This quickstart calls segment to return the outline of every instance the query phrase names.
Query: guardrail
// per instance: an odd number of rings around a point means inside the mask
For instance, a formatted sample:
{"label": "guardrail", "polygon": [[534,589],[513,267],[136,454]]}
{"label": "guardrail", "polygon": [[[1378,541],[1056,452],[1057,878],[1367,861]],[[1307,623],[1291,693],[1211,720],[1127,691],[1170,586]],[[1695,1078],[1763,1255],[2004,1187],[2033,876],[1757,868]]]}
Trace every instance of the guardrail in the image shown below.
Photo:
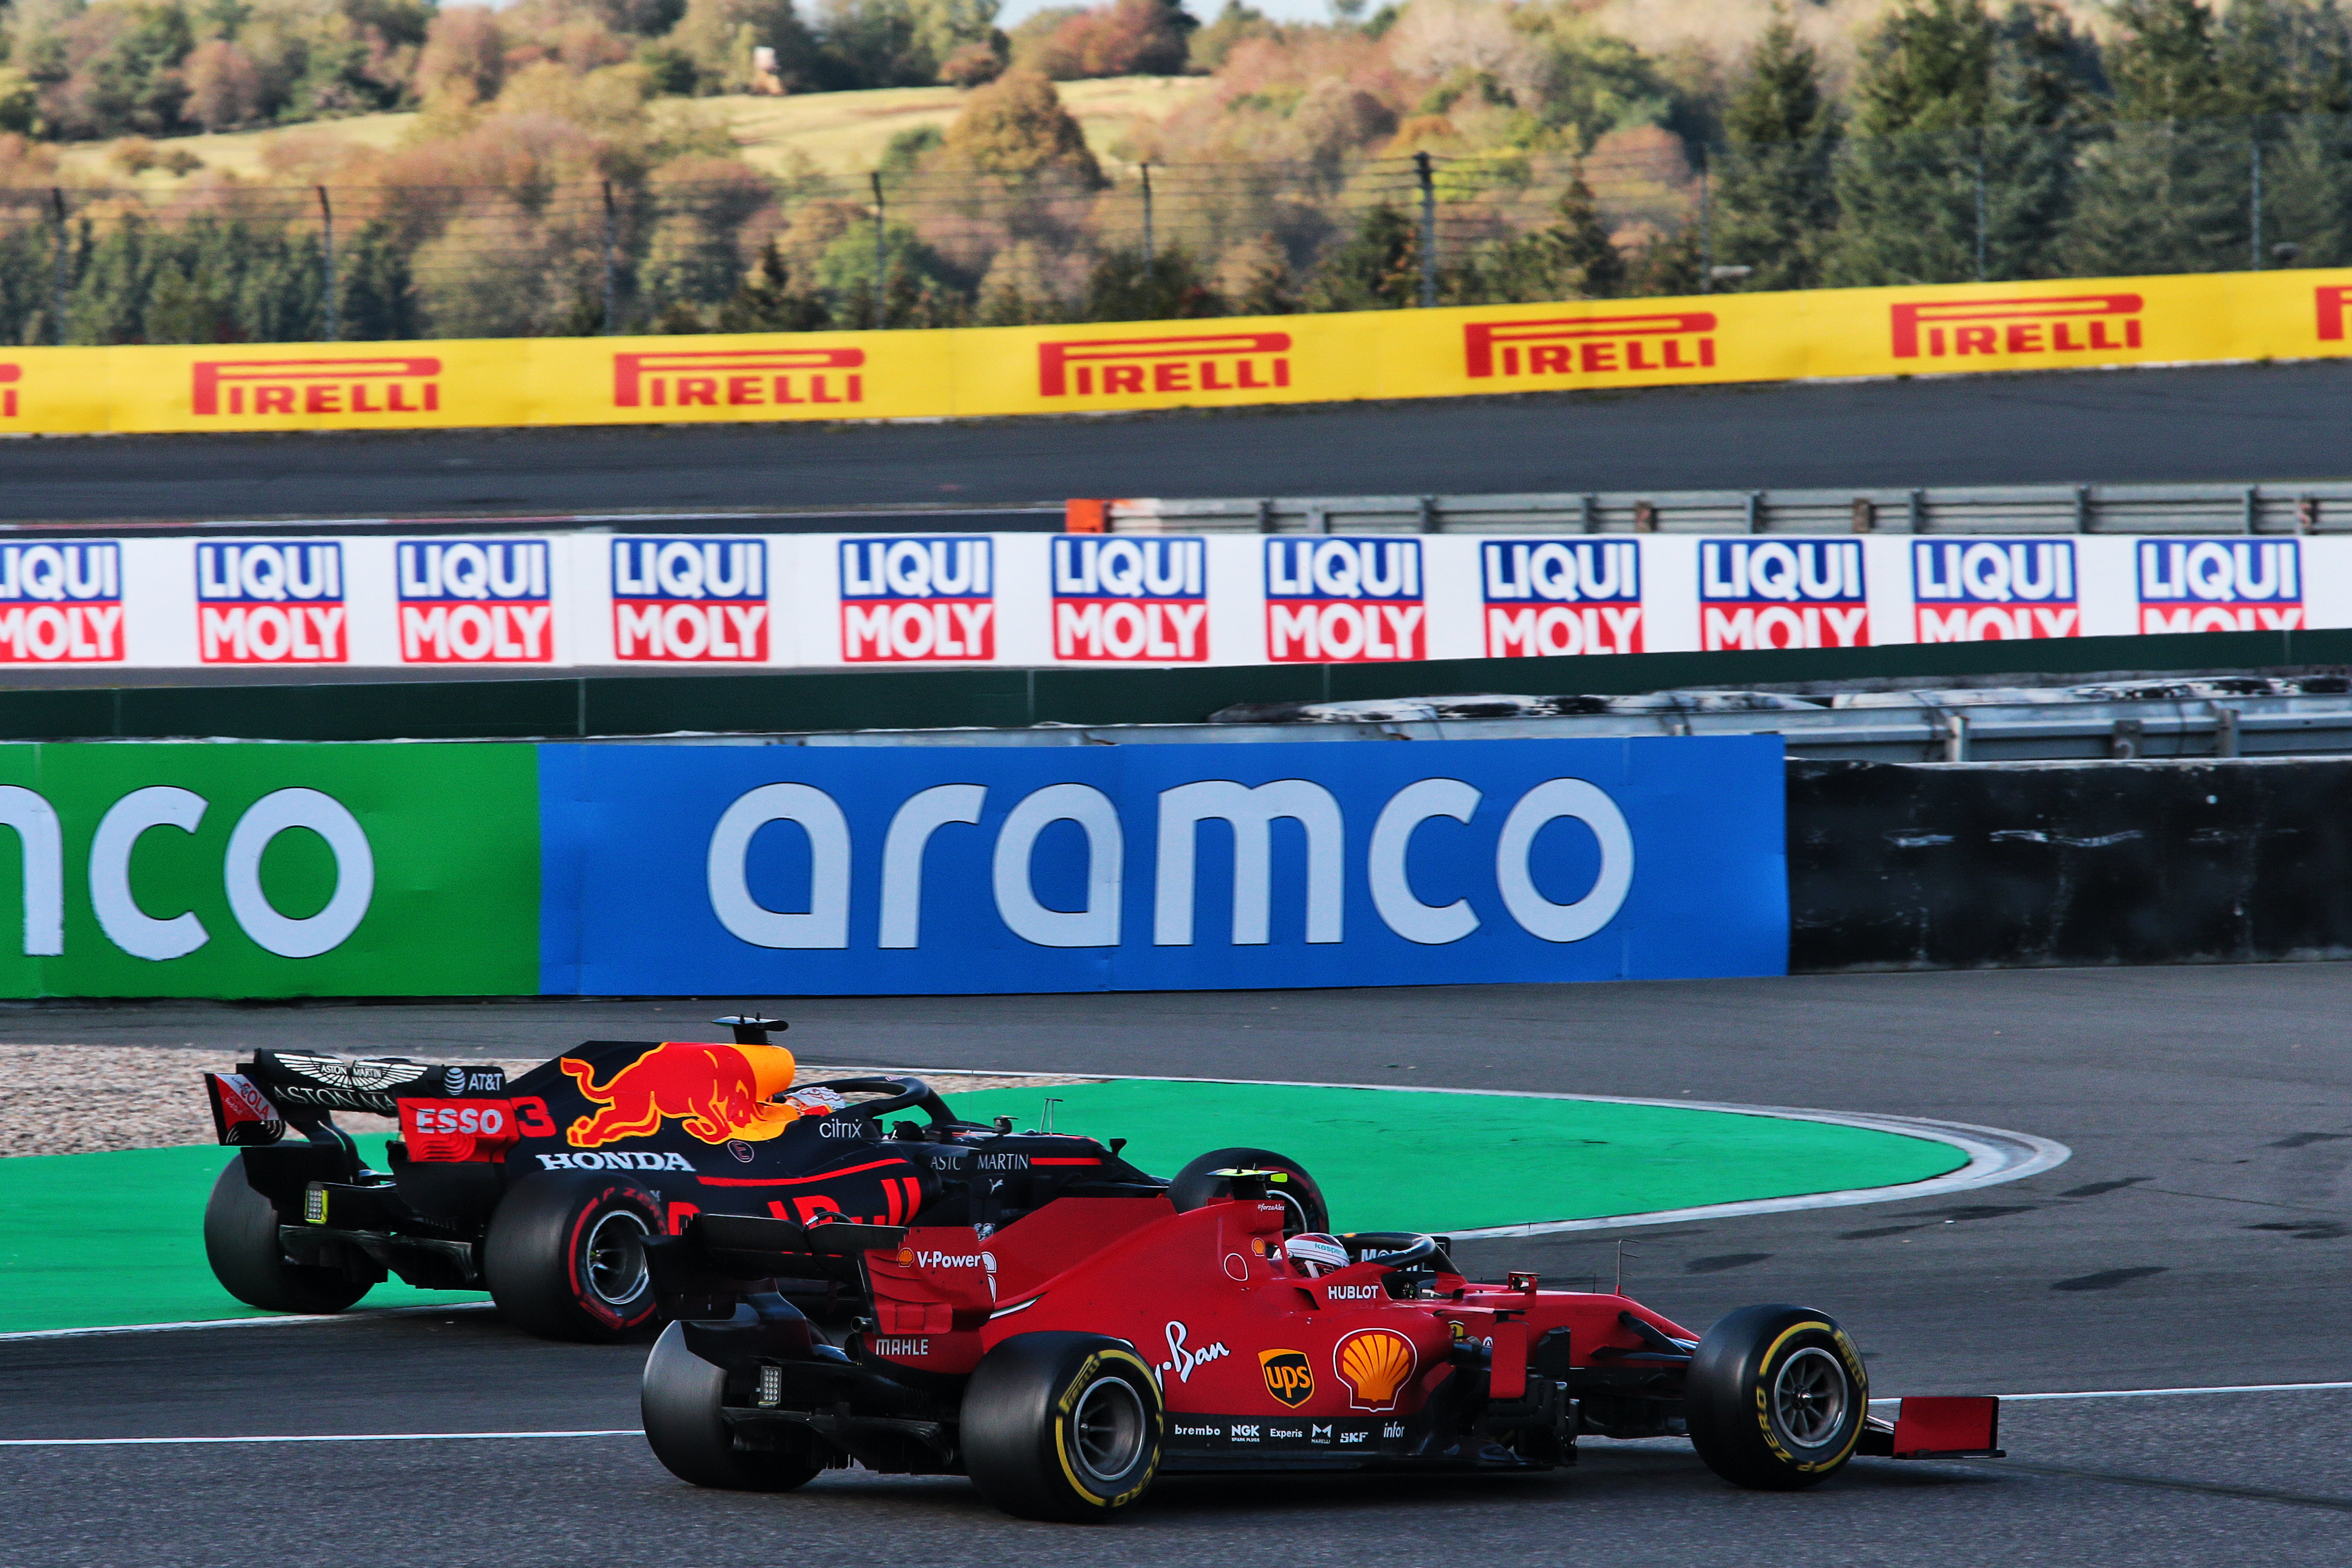
{"label": "guardrail", "polygon": [[1311,534],[1422,533],[1985,534],[2295,534],[2352,532],[2352,483],[2264,482],[2230,484],[2148,484],[1654,491],[1571,491],[1529,494],[1115,500],[1070,501],[1066,524],[1073,532]]}

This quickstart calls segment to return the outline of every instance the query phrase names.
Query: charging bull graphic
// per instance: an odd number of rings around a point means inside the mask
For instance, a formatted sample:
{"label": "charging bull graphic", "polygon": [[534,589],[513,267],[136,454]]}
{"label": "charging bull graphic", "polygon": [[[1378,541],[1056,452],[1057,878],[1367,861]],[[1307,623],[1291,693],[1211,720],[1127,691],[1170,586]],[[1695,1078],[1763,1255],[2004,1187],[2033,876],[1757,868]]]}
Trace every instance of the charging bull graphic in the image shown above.
{"label": "charging bull graphic", "polygon": [[678,1118],[686,1133],[714,1146],[734,1140],[759,1142],[775,1138],[803,1114],[797,1107],[772,1101],[793,1082],[795,1065],[792,1053],[782,1047],[669,1043],[656,1045],[614,1073],[604,1086],[593,1082],[594,1066],[565,1057],[560,1064],[584,1098],[602,1108],[593,1116],[577,1119],[566,1131],[572,1147],[591,1148],[657,1131],[665,1118]]}

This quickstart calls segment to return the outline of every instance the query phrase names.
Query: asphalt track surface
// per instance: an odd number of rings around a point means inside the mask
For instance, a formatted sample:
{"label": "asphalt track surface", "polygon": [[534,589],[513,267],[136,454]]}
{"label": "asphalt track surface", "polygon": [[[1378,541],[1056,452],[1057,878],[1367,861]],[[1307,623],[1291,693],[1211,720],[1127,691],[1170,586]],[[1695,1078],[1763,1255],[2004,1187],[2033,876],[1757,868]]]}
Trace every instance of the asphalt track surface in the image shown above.
{"label": "asphalt track surface", "polygon": [[2160,481],[2313,480],[2352,472],[2340,435],[2352,388],[2352,363],[2335,363],[1547,395],[1140,416],[824,426],[759,425],[373,434],[68,437],[0,441],[0,521],[457,517],[904,507],[969,508],[1060,502],[1070,496],[1335,495]]}
{"label": "asphalt track surface", "polygon": [[[778,1002],[803,1054],[833,1062],[1419,1084],[1772,1103],[1930,1116],[2042,1133],[2076,1151],[2053,1172],[1951,1198],[1464,1246],[1473,1273],[1527,1267],[1559,1283],[1608,1279],[1622,1237],[1629,1290],[1693,1327],[1753,1300],[1799,1300],[1837,1313],[1869,1354],[1875,1393],[2079,1392],[2339,1381],[2352,1377],[2343,1323],[2352,1135],[2345,1030],[2352,966],[2314,964],[1416,990]],[[1713,1480],[1683,1446],[1589,1443],[1576,1470],[1544,1479],[1192,1480],[1168,1484],[1114,1535],[1005,1520],[960,1481],[837,1473],[782,1498],[699,1493],[670,1479],[635,1436],[261,1445],[0,1447],[0,1563],[59,1563],[721,1564],[733,1562],[983,1563],[1446,1561],[1821,1564],[2345,1563],[2352,1547],[2352,1390],[2017,1403],[2003,1416],[2010,1464],[1864,1462],[1810,1494],[1744,1494]],[[468,1312],[0,1343],[0,1435],[11,1438],[501,1432],[633,1428],[640,1348],[549,1346]],[[694,1023],[733,1004],[536,1002],[459,1005],[32,1006],[0,1009],[0,1040],[308,1045],[441,1055],[551,1053],[584,1037],[708,1037]]]}

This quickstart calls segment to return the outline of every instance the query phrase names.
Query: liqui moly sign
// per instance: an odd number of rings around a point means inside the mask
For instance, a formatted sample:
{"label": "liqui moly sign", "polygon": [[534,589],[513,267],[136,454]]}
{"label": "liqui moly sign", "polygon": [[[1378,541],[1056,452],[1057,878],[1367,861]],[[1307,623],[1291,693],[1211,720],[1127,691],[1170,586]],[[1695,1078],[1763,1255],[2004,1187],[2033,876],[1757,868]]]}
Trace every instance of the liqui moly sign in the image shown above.
{"label": "liqui moly sign", "polygon": [[1700,631],[1702,650],[1816,648],[1865,646],[1870,642],[1862,544],[1858,540],[1702,540],[1700,543]]}
{"label": "liqui moly sign", "polygon": [[769,656],[771,615],[764,540],[670,538],[616,538],[612,543],[614,657],[623,662],[764,662]]}
{"label": "liqui moly sign", "polygon": [[989,660],[995,656],[995,632],[992,542],[985,536],[852,539],[839,545],[843,656],[845,662],[912,662]]}
{"label": "liqui moly sign", "polygon": [[1426,657],[1426,608],[1423,597],[1420,540],[1289,537],[1265,541],[1266,635],[1269,658],[1276,662],[1360,662],[1421,659]]}
{"label": "liqui moly sign", "polygon": [[2142,540],[2137,545],[2135,562],[2142,634],[2302,629],[2305,624],[2297,540]]}
{"label": "liqui moly sign", "polygon": [[125,652],[120,545],[110,541],[48,544],[0,543],[0,663],[51,664],[121,661]]}
{"label": "liqui moly sign", "polygon": [[1493,658],[1640,652],[1643,650],[1639,543],[1633,541],[1520,542],[1482,542],[1480,560],[1486,655]]}
{"label": "liqui moly sign", "polygon": [[2106,293],[2036,299],[1958,300],[1891,305],[1892,355],[1898,359],[1986,356],[2046,356],[2141,348],[2144,298],[2136,293]]}
{"label": "liqui moly sign", "polygon": [[2074,542],[1916,541],[1911,548],[1917,641],[1937,643],[2070,637],[2081,636],[2081,614],[2077,597]]}
{"label": "liqui moly sign", "polygon": [[194,416],[325,416],[430,413],[438,411],[442,363],[437,356],[314,357],[197,361],[192,368],[191,407]]}
{"label": "liqui moly sign", "polygon": [[399,653],[403,662],[434,664],[544,663],[553,656],[552,605],[549,570],[550,544],[545,540],[445,541],[398,541],[396,557]]}
{"label": "liqui moly sign", "polygon": [[348,659],[348,631],[341,546],[334,542],[200,542],[196,547],[198,658],[206,664],[341,663]]}
{"label": "liqui moly sign", "polygon": [[1226,331],[1129,338],[1095,338],[1045,342],[1039,345],[1039,396],[1048,398],[1231,392],[1288,387],[1290,381],[1291,334],[1281,331]]}
{"label": "liqui moly sign", "polygon": [[856,347],[793,347],[754,351],[636,353],[614,354],[614,405],[618,408],[751,408],[856,405],[863,401],[865,351]]}
{"label": "liqui moly sign", "polygon": [[1465,374],[1473,379],[1612,374],[1707,368],[1716,364],[1717,315],[1706,311],[1669,311],[1636,314],[1596,314],[1472,323],[1465,326]]}
{"label": "liqui moly sign", "polygon": [[1206,542],[1197,537],[1065,535],[1051,540],[1054,657],[1069,660],[1130,662],[1202,662],[1208,658]]}

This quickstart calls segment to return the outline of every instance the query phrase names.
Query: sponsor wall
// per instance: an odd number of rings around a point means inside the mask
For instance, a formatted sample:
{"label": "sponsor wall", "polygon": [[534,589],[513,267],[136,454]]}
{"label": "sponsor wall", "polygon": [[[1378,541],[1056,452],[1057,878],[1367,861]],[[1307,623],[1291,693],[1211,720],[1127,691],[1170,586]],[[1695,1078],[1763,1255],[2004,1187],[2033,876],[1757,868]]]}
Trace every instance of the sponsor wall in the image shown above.
{"label": "sponsor wall", "polygon": [[1771,736],[1665,740],[1448,742],[1365,749],[1301,744],[1081,749],[142,744],[0,746],[0,995],[229,995],[889,994],[1255,987],[1670,977],[1783,972],[1788,935],[1780,742]]}
{"label": "sponsor wall", "polygon": [[0,665],[450,667],[588,668],[1258,665],[1792,648],[2352,626],[2352,539],[2334,537],[1513,536],[823,535],[696,537],[556,533],[474,538],[139,539],[0,543]]}
{"label": "sponsor wall", "polygon": [[392,428],[987,416],[1475,395],[1515,391],[2333,356],[2352,353],[2345,330],[2352,269],[2282,271],[1385,311],[1207,321],[690,338],[470,340],[394,343],[6,349],[0,352],[0,431],[20,433]]}

